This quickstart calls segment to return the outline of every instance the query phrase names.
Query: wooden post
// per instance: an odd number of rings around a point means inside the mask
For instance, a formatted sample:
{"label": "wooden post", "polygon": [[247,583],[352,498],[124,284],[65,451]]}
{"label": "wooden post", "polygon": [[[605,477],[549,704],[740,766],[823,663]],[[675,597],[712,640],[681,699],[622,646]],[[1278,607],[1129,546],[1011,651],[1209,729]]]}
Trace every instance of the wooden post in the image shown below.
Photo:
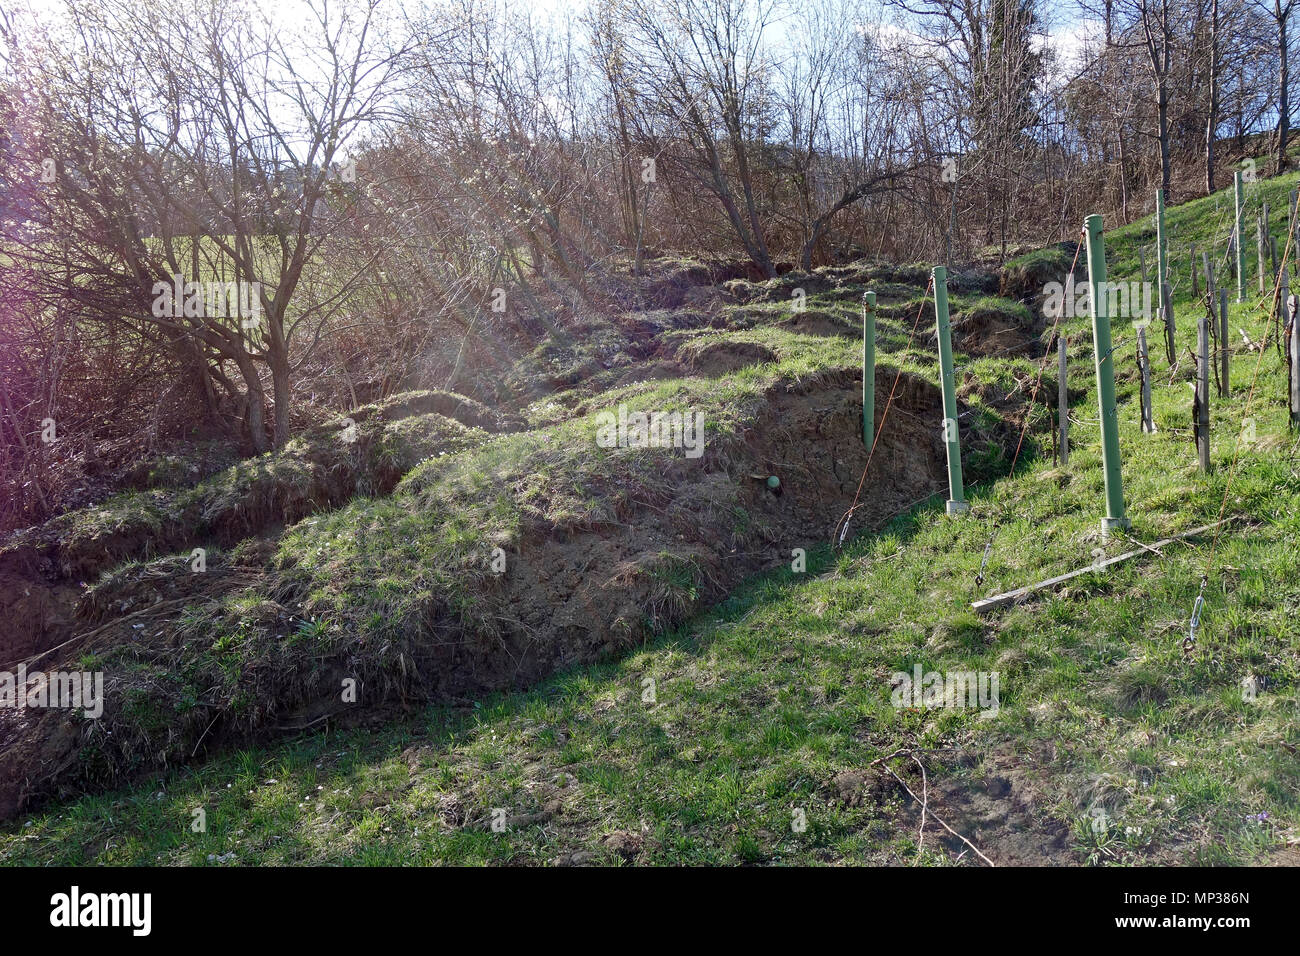
{"label": "wooden post", "polygon": [[1297,381],[1300,371],[1297,367],[1295,352],[1297,333],[1295,326],[1297,309],[1290,293],[1289,276],[1284,267],[1279,277],[1280,291],[1279,304],[1283,325],[1284,353],[1288,370],[1287,380],[1288,404],[1291,425],[1295,427],[1298,423],[1296,401],[1300,385]]}
{"label": "wooden post", "polygon": [[1068,464],[1069,441],[1068,437],[1069,429],[1069,411],[1067,373],[1067,344],[1065,336],[1061,333],[1058,337],[1058,412],[1059,434],[1060,460],[1062,466]]}
{"label": "wooden post", "polygon": [[1176,363],[1177,355],[1177,350],[1175,332],[1175,322],[1170,285],[1166,282],[1162,282],[1158,290],[1162,305],[1164,320],[1166,341],[1169,363],[1171,367]]}
{"label": "wooden post", "polygon": [[1290,325],[1293,320],[1293,311],[1290,306],[1290,283],[1288,274],[1283,270],[1279,277],[1279,308],[1284,327],[1283,334],[1290,336]]}
{"label": "wooden post", "polygon": [[1212,360],[1211,367],[1217,390],[1222,394],[1222,383],[1220,379],[1220,369],[1217,358],[1218,352],[1218,339],[1220,332],[1220,324],[1219,320],[1220,306],[1219,301],[1221,296],[1217,294],[1209,294],[1206,299],[1211,356]]}
{"label": "wooden post", "polygon": [[[1287,235],[1290,237],[1294,236],[1296,227],[1297,206],[1300,201],[1300,190],[1294,189],[1290,193],[1288,229]],[[1293,271],[1300,276],[1300,266],[1297,266],[1296,261],[1297,257],[1292,254],[1291,259]],[[1295,239],[1290,239],[1293,243]]]}
{"label": "wooden post", "polygon": [[1279,306],[1285,326],[1285,332],[1289,334],[1292,318],[1292,314],[1289,303],[1290,296],[1289,285],[1289,277],[1284,269],[1279,277],[1280,288],[1279,301]]}
{"label": "wooden post", "polygon": [[971,606],[978,614],[986,614],[998,608],[1021,602],[1036,591],[1051,588],[1087,574],[1091,574],[1132,559],[1152,554],[1162,557],[1162,550],[1171,544],[1212,530],[1234,520],[1230,517],[1212,524],[1199,527],[1152,543],[1110,558],[1098,561],[1085,567],[1024,587],[973,602]]}
{"label": "wooden post", "polygon": [[1198,337],[1196,383],[1194,407],[1195,435],[1200,468],[1207,473],[1210,465],[1209,424],[1209,334],[1208,317],[1203,314],[1198,323]]}
{"label": "wooden post", "polygon": [[936,323],[944,416],[943,431],[947,452],[950,497],[946,505],[946,514],[959,515],[969,511],[969,505],[964,498],[957,406],[955,391],[955,376],[951,345],[948,291],[946,267],[937,266],[932,269],[935,297]]}
{"label": "wooden post", "polygon": [[1287,301],[1287,312],[1290,318],[1289,352],[1290,366],[1289,370],[1290,400],[1290,422],[1293,428],[1300,428],[1300,317],[1297,317],[1297,304],[1288,294]]}
{"label": "wooden post", "polygon": [[1234,172],[1235,216],[1235,224],[1234,233],[1235,247],[1233,260],[1236,265],[1237,302],[1244,302],[1246,285],[1245,272],[1245,252],[1244,243],[1245,209],[1243,182],[1243,174],[1240,169]]}
{"label": "wooden post", "polygon": [[1257,221],[1257,249],[1258,271],[1258,289],[1261,295],[1266,292],[1266,226],[1268,210],[1267,203],[1264,203]]}
{"label": "wooden post", "polygon": [[1226,397],[1230,394],[1229,369],[1229,358],[1230,354],[1229,345],[1228,297],[1226,289],[1220,289],[1219,325],[1219,337],[1221,380],[1221,396]]}
{"label": "wooden post", "polygon": [[862,429],[864,445],[870,455],[874,442],[874,401],[875,395],[876,295],[875,291],[866,291],[863,297],[862,372],[863,376],[862,391]]}
{"label": "wooden post", "polygon": [[1153,421],[1149,359],[1145,325],[1138,327],[1138,359],[1141,378],[1141,428],[1144,433],[1152,433],[1156,431]]}

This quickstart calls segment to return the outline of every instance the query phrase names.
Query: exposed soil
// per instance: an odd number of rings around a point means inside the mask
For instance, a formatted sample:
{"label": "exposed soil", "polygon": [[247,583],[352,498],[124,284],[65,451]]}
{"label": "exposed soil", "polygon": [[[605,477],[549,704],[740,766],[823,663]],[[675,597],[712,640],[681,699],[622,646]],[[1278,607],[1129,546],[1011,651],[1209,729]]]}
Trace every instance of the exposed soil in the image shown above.
{"label": "exposed soil", "polygon": [[74,612],[79,593],[77,588],[65,582],[56,580],[48,584],[25,575],[11,571],[0,573],[0,618],[7,623],[0,635],[0,668],[49,646],[70,633],[74,624]]}
{"label": "exposed soil", "polygon": [[799,334],[826,336],[860,336],[860,330],[841,319],[826,313],[814,310],[807,310],[793,316],[788,320],[782,323],[782,327]]}
{"label": "exposed soil", "polygon": [[[921,833],[923,808],[916,798],[924,799],[924,845],[930,848],[942,847],[947,858],[973,866],[986,866],[966,840],[997,866],[1069,866],[1081,862],[1071,845],[1069,828],[1051,816],[1031,762],[1006,752],[993,753],[982,760],[972,754],[929,755],[921,751],[914,760],[904,755],[890,764],[912,794],[881,765],[839,773],[826,788],[829,797],[846,806],[878,807],[881,813],[894,819],[900,829]],[[955,837],[943,824],[960,834]]]}
{"label": "exposed soil", "polygon": [[995,309],[983,309],[976,307],[963,314],[952,326],[953,341],[954,347],[975,357],[987,357],[1028,355],[1038,351],[1038,334],[1041,330],[1041,323],[1026,324],[1017,318]]}
{"label": "exposed soil", "polygon": [[724,341],[708,344],[694,352],[690,357],[689,366],[692,372],[715,376],[732,372],[749,365],[777,362],[779,357],[772,349],[757,343]]}

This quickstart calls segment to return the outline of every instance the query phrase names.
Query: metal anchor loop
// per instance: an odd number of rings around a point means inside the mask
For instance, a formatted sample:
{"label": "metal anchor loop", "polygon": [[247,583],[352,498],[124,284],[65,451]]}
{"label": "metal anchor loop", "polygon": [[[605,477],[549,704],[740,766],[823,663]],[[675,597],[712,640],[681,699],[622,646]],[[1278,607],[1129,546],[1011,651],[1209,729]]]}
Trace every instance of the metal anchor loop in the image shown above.
{"label": "metal anchor loop", "polygon": [[990,556],[993,540],[991,536],[985,547],[982,558],[979,572],[975,579],[975,584],[978,586],[983,584],[985,579],[985,571]]}
{"label": "metal anchor loop", "polygon": [[1204,604],[1204,592],[1208,580],[1203,576],[1201,583],[1201,587],[1196,599],[1189,626],[1189,632],[1183,643],[1183,651],[1189,654],[1196,645],[1197,635],[1200,625],[1202,612]]}

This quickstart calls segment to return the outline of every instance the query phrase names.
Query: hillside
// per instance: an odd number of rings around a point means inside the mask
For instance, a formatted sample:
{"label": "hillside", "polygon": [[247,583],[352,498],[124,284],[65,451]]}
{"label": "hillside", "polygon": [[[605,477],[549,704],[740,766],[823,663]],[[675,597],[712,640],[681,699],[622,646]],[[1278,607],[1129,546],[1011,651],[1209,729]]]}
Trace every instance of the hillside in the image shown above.
{"label": "hillside", "polygon": [[[515,370],[526,404],[497,410],[449,393],[409,393],[357,411],[286,449],[195,482],[122,496],[7,540],[0,552],[7,616],[43,621],[4,652],[113,674],[104,721],[4,719],[1,857],[10,863],[982,863],[935,815],[996,863],[1296,862],[1297,636],[1300,484],[1278,353],[1232,339],[1232,395],[1212,401],[1213,470],[1197,471],[1186,361],[1172,372],[1153,341],[1155,435],[1140,432],[1132,329],[1116,320],[1114,352],[1131,539],[1147,543],[1230,516],[1227,528],[1081,578],[983,618],[970,603],[1134,548],[1133,540],[1099,534],[1103,497],[1089,320],[1065,319],[1073,422],[1069,465],[1054,466],[1049,408],[1057,392],[1047,324],[1037,310],[1043,282],[1064,279],[1074,246],[1017,259],[1001,273],[959,270],[950,283],[969,515],[945,517],[946,481],[927,268],[862,263],[760,282],[662,261],[673,280],[643,287],[643,303]],[[598,447],[599,414],[623,405],[634,411],[704,411],[702,456]],[[1186,244],[1222,249],[1229,201],[1222,192],[1168,211],[1180,356],[1195,344]],[[878,420],[899,383],[848,539],[834,547],[868,459],[860,434],[859,308],[864,290],[879,294]],[[923,671],[998,673],[998,712],[891,705],[891,675]],[[1138,247],[1154,242],[1149,218],[1106,235],[1111,279],[1138,279]],[[1251,186],[1284,233],[1291,176]],[[1251,344],[1267,340],[1269,324],[1253,300],[1231,310]],[[1190,654],[1182,642],[1203,575],[1208,575],[1203,623]],[[1007,475],[1034,395],[1027,448]],[[340,702],[340,684],[357,681],[358,703]],[[923,841],[920,809],[902,783],[928,800]],[[192,571],[192,548],[205,548],[206,571]],[[807,551],[806,571],[792,569],[793,549]]]}

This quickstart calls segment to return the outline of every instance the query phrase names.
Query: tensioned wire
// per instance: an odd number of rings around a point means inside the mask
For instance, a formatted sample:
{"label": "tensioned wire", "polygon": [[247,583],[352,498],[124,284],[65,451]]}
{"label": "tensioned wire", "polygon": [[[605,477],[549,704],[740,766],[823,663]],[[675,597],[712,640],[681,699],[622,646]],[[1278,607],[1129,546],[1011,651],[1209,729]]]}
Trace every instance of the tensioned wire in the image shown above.
{"label": "tensioned wire", "polygon": [[[879,429],[875,430],[871,447],[851,507],[838,521],[836,527],[841,527],[837,544],[842,544],[847,534],[851,518],[859,504],[860,496],[878,444],[894,400],[897,388],[903,373],[903,367],[900,363],[883,412]],[[907,344],[903,350],[904,353],[911,348],[925,307],[929,300],[930,293],[934,286],[934,279],[932,274],[923,295],[917,315],[910,332]],[[874,388],[874,382],[868,383],[864,382],[864,388]],[[866,304],[864,299],[863,307],[864,323],[866,312]]]}

